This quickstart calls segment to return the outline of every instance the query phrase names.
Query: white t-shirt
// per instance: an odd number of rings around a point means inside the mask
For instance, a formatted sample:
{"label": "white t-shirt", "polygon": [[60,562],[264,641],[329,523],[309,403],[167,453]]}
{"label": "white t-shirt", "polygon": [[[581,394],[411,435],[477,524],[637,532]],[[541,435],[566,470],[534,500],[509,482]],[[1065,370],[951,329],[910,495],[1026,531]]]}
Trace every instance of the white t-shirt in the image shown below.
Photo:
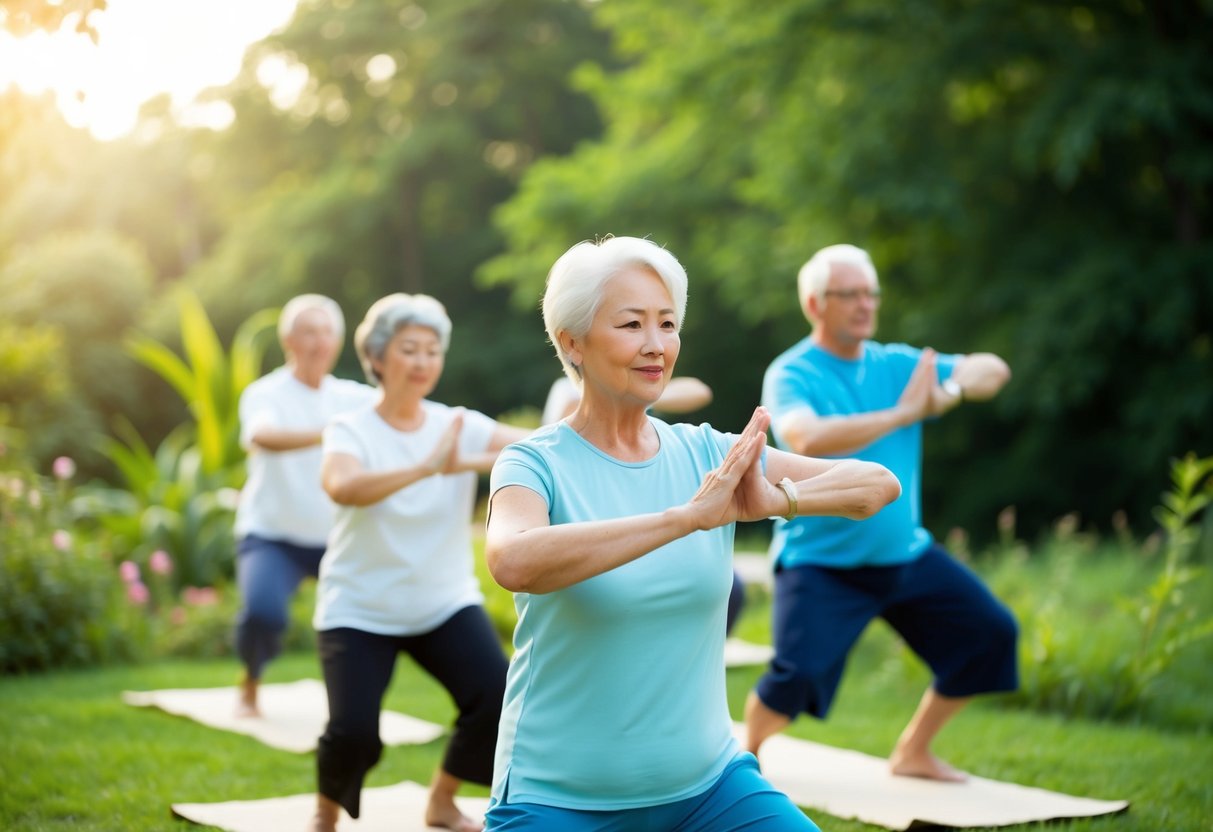
{"label": "white t-shirt", "polygon": [[241,444],[248,452],[248,476],[237,508],[235,529],[238,538],[251,534],[306,546],[324,546],[334,517],[334,506],[321,487],[320,476],[322,453],[319,445],[283,452],[268,451],[252,445],[251,437],[264,428],[319,431],[336,415],[369,404],[377,398],[378,392],[375,388],[353,381],[326,375],[319,388],[312,388],[297,379],[290,368],[284,366],[251,383],[242,393],[238,409],[241,426]]}
{"label": "white t-shirt", "polygon": [[[484,600],[473,570],[471,522],[478,476],[473,472],[425,477],[371,506],[338,506],[333,531],[321,565],[313,625],[318,630],[348,627],[383,635],[415,635],[431,631],[461,609]],[[458,410],[425,400],[423,425],[415,431],[400,431],[387,424],[371,405],[335,419],[324,431],[323,453],[346,453],[358,459],[366,471],[384,471],[419,465],[430,455]],[[459,454],[476,455],[487,450],[497,422],[479,412],[466,409],[459,441]]]}

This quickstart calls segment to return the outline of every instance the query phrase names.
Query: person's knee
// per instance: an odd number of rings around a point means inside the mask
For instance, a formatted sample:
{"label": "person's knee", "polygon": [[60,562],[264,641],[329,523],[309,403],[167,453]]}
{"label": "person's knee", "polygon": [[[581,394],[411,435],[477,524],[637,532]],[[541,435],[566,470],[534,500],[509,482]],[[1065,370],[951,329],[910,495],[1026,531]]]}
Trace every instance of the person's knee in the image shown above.
{"label": "person's knee", "polygon": [[367,770],[378,761],[383,751],[383,745],[378,734],[377,726],[355,724],[344,726],[334,726],[330,724],[319,741],[317,754],[327,768],[330,764],[337,770]]}
{"label": "person's knee", "polygon": [[985,633],[992,649],[1001,650],[1014,650],[1018,642],[1019,634],[1019,626],[1012,612],[1005,606],[1000,603],[991,608],[982,625],[981,631]]}
{"label": "person's knee", "polygon": [[289,600],[255,596],[248,599],[240,617],[243,625],[258,632],[281,633],[287,628],[289,620]]}
{"label": "person's knee", "polygon": [[768,710],[793,720],[802,712],[821,719],[828,712],[836,685],[817,668],[810,665],[798,666],[785,665],[775,673],[769,673],[760,680],[754,691],[759,702]]}
{"label": "person's knee", "polygon": [[505,692],[505,682],[503,676],[499,681],[493,678],[486,679],[473,696],[466,699],[460,706],[460,714],[458,718],[458,724],[465,729],[487,731],[495,735],[500,718]]}

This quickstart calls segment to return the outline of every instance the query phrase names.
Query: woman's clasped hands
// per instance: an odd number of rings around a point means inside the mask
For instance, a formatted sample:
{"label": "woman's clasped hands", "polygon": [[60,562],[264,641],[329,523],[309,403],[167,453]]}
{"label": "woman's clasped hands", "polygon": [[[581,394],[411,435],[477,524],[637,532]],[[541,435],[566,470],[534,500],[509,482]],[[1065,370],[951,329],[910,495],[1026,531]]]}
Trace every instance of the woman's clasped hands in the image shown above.
{"label": "woman's clasped hands", "polygon": [[697,492],[685,506],[696,529],[705,530],[736,522],[754,521],[785,513],[788,507],[788,495],[764,476],[761,461],[763,451],[767,444],[766,433],[770,423],[770,416],[766,408],[761,406],[756,408],[750,420],[720,465],[705,476]]}

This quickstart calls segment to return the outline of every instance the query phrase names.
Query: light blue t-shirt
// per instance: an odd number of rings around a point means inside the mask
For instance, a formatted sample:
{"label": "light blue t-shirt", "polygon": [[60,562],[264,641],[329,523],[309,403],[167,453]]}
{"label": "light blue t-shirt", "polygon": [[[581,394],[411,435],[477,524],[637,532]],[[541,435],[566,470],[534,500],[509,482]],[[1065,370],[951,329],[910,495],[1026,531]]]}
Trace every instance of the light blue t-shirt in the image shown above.
{"label": "light blue t-shirt", "polygon": [[[893,565],[916,559],[934,540],[921,523],[921,456],[922,422],[916,422],[881,437],[870,445],[846,456],[881,463],[901,481],[902,495],[869,519],[857,521],[836,517],[802,517],[789,521],[776,520],[771,546],[776,562],[786,567],[808,564],[841,568]],[[788,413],[809,406],[819,417],[849,415],[891,408],[897,403],[923,351],[903,344],[864,343],[862,357],[856,360],[841,359],[805,338],[774,359],[764,377],[762,402],[771,413],[773,425]],[[960,356],[939,354],[936,365],[940,382],[950,376]],[[787,447],[775,430],[776,445]]]}
{"label": "light blue t-shirt", "polygon": [[[728,594],[732,583],[733,524],[685,536],[616,569],[548,594],[515,594],[518,617],[494,769],[493,795],[496,799],[579,809],[616,810],[656,805],[690,797],[707,789],[737,752],[726,699],[723,651]],[[552,525],[657,512],[687,502],[696,492],[705,474],[718,466],[736,438],[707,426],[670,425],[651,416],[661,447],[652,459],[638,463],[622,462],[603,453],[561,421],[503,450],[492,471],[490,493],[511,485],[527,486],[546,501]]]}

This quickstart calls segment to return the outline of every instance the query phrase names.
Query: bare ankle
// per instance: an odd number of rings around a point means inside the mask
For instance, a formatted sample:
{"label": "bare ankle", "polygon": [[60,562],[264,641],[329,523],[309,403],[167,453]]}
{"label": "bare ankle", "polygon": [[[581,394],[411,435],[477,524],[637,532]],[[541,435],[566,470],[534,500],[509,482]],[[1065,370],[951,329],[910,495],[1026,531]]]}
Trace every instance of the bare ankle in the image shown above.
{"label": "bare ankle", "polygon": [[335,832],[340,815],[340,805],[322,795],[318,795],[316,810],[307,829],[307,832]]}

